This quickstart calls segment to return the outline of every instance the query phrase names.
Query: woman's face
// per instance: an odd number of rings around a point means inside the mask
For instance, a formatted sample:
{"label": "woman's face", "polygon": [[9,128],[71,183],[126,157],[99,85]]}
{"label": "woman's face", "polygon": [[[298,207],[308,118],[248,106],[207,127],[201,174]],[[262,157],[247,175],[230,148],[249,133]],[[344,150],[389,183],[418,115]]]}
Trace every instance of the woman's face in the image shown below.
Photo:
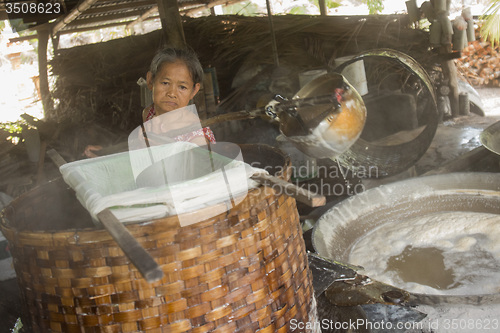
{"label": "woman's face", "polygon": [[153,100],[156,114],[159,115],[188,105],[189,101],[196,95],[200,88],[200,84],[198,83],[194,84],[193,80],[187,67],[183,61],[177,60],[176,62],[170,63],[163,63],[157,73],[154,79],[151,72],[147,72],[147,81],[149,89],[151,89],[153,94]]}

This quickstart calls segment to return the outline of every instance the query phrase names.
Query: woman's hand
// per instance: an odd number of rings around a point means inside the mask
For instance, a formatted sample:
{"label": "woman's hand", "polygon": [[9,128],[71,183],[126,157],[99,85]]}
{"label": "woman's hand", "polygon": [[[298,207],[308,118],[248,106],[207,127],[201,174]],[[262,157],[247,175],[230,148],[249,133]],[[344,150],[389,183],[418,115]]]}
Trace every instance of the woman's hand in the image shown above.
{"label": "woman's hand", "polygon": [[95,154],[94,151],[98,151],[102,149],[103,147],[99,145],[87,145],[83,153],[87,158],[92,158],[97,157],[99,156]]}

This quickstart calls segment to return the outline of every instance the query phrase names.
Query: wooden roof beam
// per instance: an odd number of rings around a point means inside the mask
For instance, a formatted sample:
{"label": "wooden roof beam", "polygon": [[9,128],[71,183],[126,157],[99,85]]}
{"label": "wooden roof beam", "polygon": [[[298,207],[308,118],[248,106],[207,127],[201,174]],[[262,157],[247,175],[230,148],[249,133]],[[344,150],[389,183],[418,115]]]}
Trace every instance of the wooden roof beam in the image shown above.
{"label": "wooden roof beam", "polygon": [[130,23],[127,24],[126,28],[127,30],[131,30],[134,25],[139,24],[150,17],[151,16],[158,13],[158,6],[155,6],[145,12],[138,18]]}
{"label": "wooden roof beam", "polygon": [[215,1],[210,1],[210,2],[194,8],[182,10],[180,12],[185,15],[189,15],[193,13],[199,12],[199,11],[212,8],[218,5],[227,5],[236,3],[244,1],[245,0],[238,0],[234,1],[226,0],[213,0]]}
{"label": "wooden roof beam", "polygon": [[128,3],[116,4],[111,5],[107,4],[100,5],[102,0],[100,0],[95,6],[87,10],[86,10],[84,14],[99,14],[103,13],[116,11],[130,9],[149,6],[156,6],[157,3],[156,0],[150,0],[138,1],[134,2],[134,6],[132,6]]}
{"label": "wooden roof beam", "polygon": [[84,1],[80,3],[72,9],[70,13],[69,13],[60,20],[56,21],[56,22],[51,31],[51,34],[54,35],[74,20],[86,10],[90,8],[97,0],[84,0]]}
{"label": "wooden roof beam", "polygon": [[[63,35],[64,34],[68,34],[72,33],[81,32],[92,31],[107,28],[121,26],[128,23],[132,23],[134,21],[129,21],[125,22],[118,22],[100,25],[77,28],[68,29],[60,31],[59,34]],[[16,42],[20,41],[36,39],[38,38],[38,34],[32,34],[34,35],[29,35],[11,38],[8,40],[11,42]],[[147,18],[144,20],[146,21],[148,20],[159,19],[159,16],[151,16]]]}
{"label": "wooden roof beam", "polygon": [[14,43],[29,40],[38,39],[38,34],[31,34],[33,35],[28,35],[11,38],[9,40],[10,43]]}
{"label": "wooden roof beam", "polygon": [[[127,21],[125,22],[118,22],[106,24],[95,26],[83,27],[79,28],[75,28],[64,30],[59,33],[63,34],[68,34],[72,33],[81,32],[92,31],[107,28],[122,26],[128,23],[133,22],[131,21]],[[159,16],[151,16],[146,19],[146,20],[159,19]]]}
{"label": "wooden roof beam", "polygon": [[91,24],[108,23],[112,21],[124,20],[129,19],[134,19],[142,13],[139,9],[131,11],[114,14],[98,16],[86,18],[81,18],[77,20],[72,22],[66,26],[67,29],[77,27],[79,27]]}

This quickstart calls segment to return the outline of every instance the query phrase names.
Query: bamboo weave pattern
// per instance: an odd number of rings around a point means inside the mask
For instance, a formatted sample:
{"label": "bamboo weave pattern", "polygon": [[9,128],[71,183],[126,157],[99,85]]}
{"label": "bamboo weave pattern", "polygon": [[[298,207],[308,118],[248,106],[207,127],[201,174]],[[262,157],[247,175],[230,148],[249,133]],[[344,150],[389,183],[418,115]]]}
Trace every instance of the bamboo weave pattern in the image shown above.
{"label": "bamboo weave pattern", "polygon": [[[266,186],[251,191],[242,203],[229,212],[191,226],[180,228],[176,216],[145,223],[127,225],[130,231],[157,261],[165,272],[163,280],[150,284],[146,282],[106,231],[86,226],[87,221],[79,217],[79,206],[71,192],[62,189],[60,181],[47,184],[16,200],[2,216],[2,231],[9,241],[27,313],[31,320],[32,332],[287,332],[290,319],[307,322],[313,296],[311,275],[308,269],[306,252],[294,199],[276,193]],[[48,232],[40,229],[47,228],[44,223],[57,230]],[[69,230],[63,224],[69,224],[77,229]]]}

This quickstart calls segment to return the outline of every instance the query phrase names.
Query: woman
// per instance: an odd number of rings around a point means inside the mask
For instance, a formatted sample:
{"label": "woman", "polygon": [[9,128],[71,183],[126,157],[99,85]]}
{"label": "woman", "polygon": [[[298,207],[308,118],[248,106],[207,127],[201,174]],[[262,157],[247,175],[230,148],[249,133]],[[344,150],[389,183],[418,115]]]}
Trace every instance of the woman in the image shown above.
{"label": "woman", "polygon": [[[197,124],[201,121],[194,112],[183,112],[179,110],[187,106],[200,89],[203,76],[203,69],[195,53],[190,49],[164,48],[156,53],[151,63],[147,76],[148,87],[152,92],[153,104],[145,108],[142,113],[143,122],[147,123],[154,118],[161,116],[161,121],[152,121],[149,129],[156,133],[172,132],[176,131],[183,133],[172,137],[176,141],[187,141],[202,145],[209,143],[215,143],[214,133],[208,127],[182,131]],[[84,153],[88,157],[95,157],[94,151],[103,149],[99,146],[87,146]]]}
{"label": "woman", "polygon": [[[188,128],[194,124],[199,124],[199,119],[196,114],[189,112],[170,112],[187,106],[200,89],[203,76],[203,69],[195,53],[189,49],[182,49],[166,48],[158,52],[153,59],[147,74],[147,81],[148,87],[152,92],[153,104],[143,110],[143,121],[146,122],[156,117],[169,113],[162,122],[169,131],[178,130],[184,128]],[[210,128],[206,127],[194,131],[190,131],[174,137],[175,141],[187,141],[199,144],[206,144],[209,142],[215,142],[215,138]]]}

